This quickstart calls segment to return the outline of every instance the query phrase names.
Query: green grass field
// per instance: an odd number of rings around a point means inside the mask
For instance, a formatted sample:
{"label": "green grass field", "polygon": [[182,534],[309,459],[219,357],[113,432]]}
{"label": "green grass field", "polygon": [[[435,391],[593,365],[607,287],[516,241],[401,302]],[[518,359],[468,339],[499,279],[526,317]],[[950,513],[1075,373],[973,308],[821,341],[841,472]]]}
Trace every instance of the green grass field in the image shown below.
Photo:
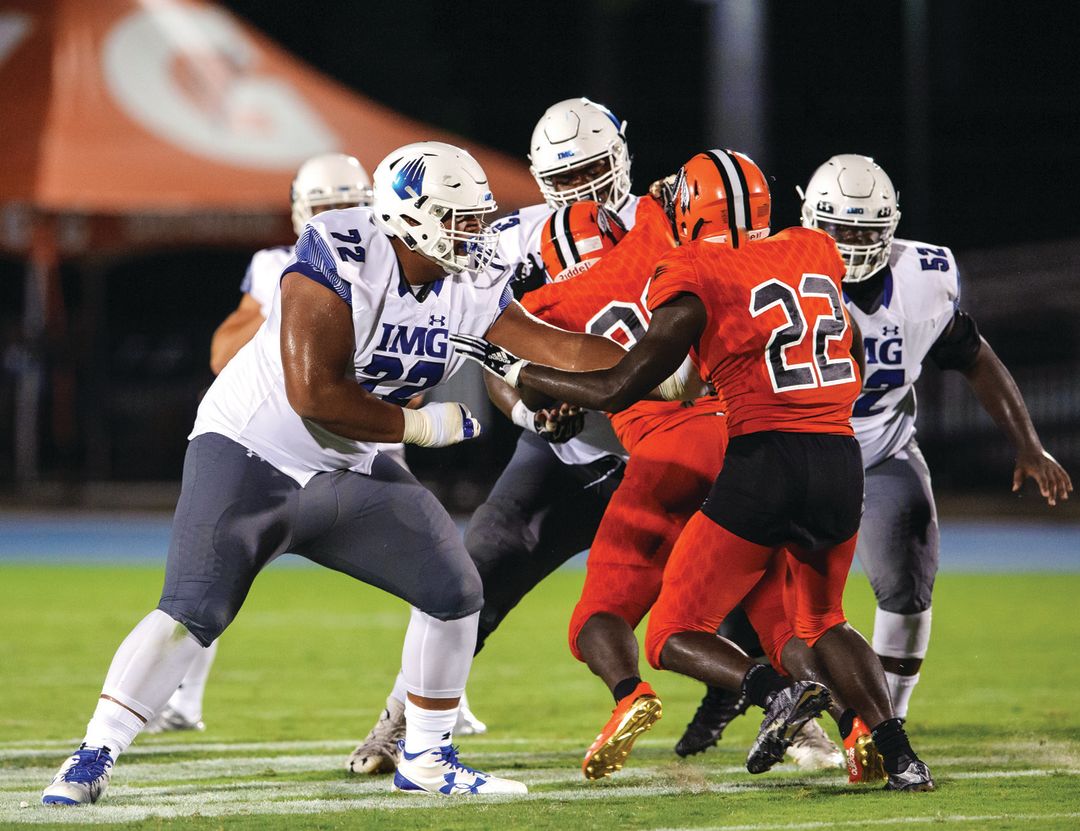
{"label": "green grass field", "polygon": [[[473,708],[489,725],[488,736],[461,739],[463,760],[526,781],[528,798],[469,802],[390,793],[388,777],[358,779],[345,774],[341,763],[377,714],[396,670],[407,611],[401,602],[333,573],[316,569],[272,568],[257,580],[251,598],[223,640],[206,698],[206,733],[142,737],[118,764],[108,796],[96,807],[51,810],[38,805],[39,792],[83,731],[114,648],[134,623],[155,604],[162,574],[157,568],[1,566],[0,661],[4,681],[0,723],[0,828],[16,824],[103,824],[121,828],[398,829],[764,829],[891,828],[947,825],[975,829],[1080,828],[1080,575],[942,575],[936,592],[934,642],[910,713],[909,732],[940,786],[932,795],[886,794],[873,787],[849,787],[842,771],[803,775],[786,764],[754,778],[741,767],[758,719],[745,718],[732,725],[718,748],[691,760],[679,761],[671,749],[701,695],[698,684],[666,673],[645,672],[664,700],[665,717],[636,747],[624,772],[600,783],[585,782],[580,773],[580,756],[611,710],[610,696],[565,647],[565,626],[584,574],[570,571],[555,574],[517,609],[475,664],[469,690]],[[868,634],[873,606],[865,580],[856,576],[848,589],[848,611],[853,622]]]}

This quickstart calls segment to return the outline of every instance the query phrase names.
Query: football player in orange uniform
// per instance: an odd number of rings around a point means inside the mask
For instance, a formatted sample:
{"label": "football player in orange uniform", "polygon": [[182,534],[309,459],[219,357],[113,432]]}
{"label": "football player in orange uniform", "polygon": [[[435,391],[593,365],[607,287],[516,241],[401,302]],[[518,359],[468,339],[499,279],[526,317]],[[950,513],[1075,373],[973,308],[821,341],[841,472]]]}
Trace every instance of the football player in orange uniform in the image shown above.
{"label": "football player in orange uniform", "polygon": [[851,711],[869,725],[888,774],[887,790],[932,790],[930,771],[914,752],[899,719],[894,719],[880,663],[862,636],[846,623],[841,598],[855,547],[861,509],[863,481],[860,451],[850,424],[851,406],[860,389],[861,346],[840,297],[844,266],[832,239],[811,229],[791,228],[769,237],[770,193],[762,171],[744,155],[716,149],[696,156],[680,170],[673,210],[676,230],[684,244],[659,262],[648,289],[647,304],[653,315],[648,331],[614,368],[580,374],[534,365],[496,349],[485,349],[484,366],[510,382],[589,408],[620,412],[642,398],[677,367],[691,348],[726,402],[730,440],[724,464],[702,509],[691,518],[671,554],[646,636],[646,655],[652,666],[678,671],[711,684],[741,690],[767,713],[746,762],[751,773],[763,772],[780,760],[794,735],[829,704],[830,689],[815,681],[790,682],[770,667],[757,664],[714,632],[727,613],[751,593],[782,557],[790,570],[782,595],[793,630],[809,647]]}
{"label": "football player in orange uniform", "polygon": [[[640,401],[611,418],[617,435],[630,454],[623,481],[612,497],[591,546],[585,585],[569,626],[570,650],[607,684],[617,702],[613,713],[584,758],[583,771],[588,778],[601,778],[620,768],[637,737],[661,715],[661,704],[653,689],[639,677],[637,642],[633,632],[659,594],[665,564],[679,533],[707,496],[709,487],[722,466],[727,434],[722,402],[714,394],[692,402]],[[557,210],[548,221],[542,240],[542,260],[551,282],[521,299],[526,309],[549,324],[608,337],[629,348],[645,334],[650,316],[646,303],[647,285],[655,264],[677,244],[670,221],[657,199],[640,200],[634,229],[615,247],[623,233],[616,217],[594,202],[579,203]],[[793,636],[782,606],[783,564],[778,562],[768,586],[756,591],[746,604],[770,659],[779,667],[783,648]],[[688,359],[683,365],[687,378],[694,367]]]}

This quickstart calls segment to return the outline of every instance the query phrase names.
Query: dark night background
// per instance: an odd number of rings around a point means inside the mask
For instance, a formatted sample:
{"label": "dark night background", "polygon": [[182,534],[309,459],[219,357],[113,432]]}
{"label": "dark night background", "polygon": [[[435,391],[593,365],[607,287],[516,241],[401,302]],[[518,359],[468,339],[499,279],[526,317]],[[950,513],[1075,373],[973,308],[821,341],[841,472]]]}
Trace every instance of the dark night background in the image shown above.
{"label": "dark night background", "polygon": [[[1076,475],[1080,470],[1080,290],[1080,91],[1076,46],[1080,15],[1070,3],[991,4],[969,0],[933,2],[728,3],[631,0],[553,0],[540,4],[399,0],[393,3],[346,2],[294,3],[230,0],[222,4],[330,77],[410,116],[523,157],[535,122],[549,103],[580,94],[604,103],[627,122],[636,193],[704,147],[722,145],[746,151],[773,177],[774,229],[797,223],[799,203],[794,191],[831,154],[850,151],[874,156],[899,189],[903,217],[898,235],[954,248],[966,277],[964,301],[1022,385],[1045,443]],[[238,300],[237,286],[251,252],[236,250],[146,256],[99,266],[108,286],[108,343],[104,353],[84,358],[78,401],[95,400],[77,435],[59,441],[46,430],[42,473],[48,481],[177,480],[198,391],[208,383],[209,334]],[[957,380],[928,370],[923,385],[921,435],[938,487],[946,491],[1007,491],[1012,452]],[[498,471],[491,461],[505,457],[514,429],[503,423],[492,430],[490,454],[466,447],[415,456],[414,465],[431,479],[450,468],[459,484],[441,496],[466,508]],[[0,348],[17,340],[22,265],[0,262]],[[82,272],[65,266],[65,287],[77,326]],[[0,486],[13,493],[11,447],[0,442]],[[12,387],[6,374],[0,383],[0,424],[10,421]],[[738,21],[757,16],[757,35]],[[746,76],[757,78],[747,98]]]}

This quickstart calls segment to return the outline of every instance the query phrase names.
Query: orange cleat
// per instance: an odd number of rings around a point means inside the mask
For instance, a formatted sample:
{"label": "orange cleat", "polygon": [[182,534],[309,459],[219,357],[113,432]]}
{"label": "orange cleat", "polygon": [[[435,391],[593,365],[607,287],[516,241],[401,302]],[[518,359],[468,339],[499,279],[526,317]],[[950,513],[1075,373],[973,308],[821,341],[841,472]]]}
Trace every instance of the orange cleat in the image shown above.
{"label": "orange cleat", "polygon": [[845,757],[850,783],[866,782],[871,783],[888,781],[884,766],[883,759],[876,747],[870,731],[862,720],[856,716],[850,734],[844,739]]}
{"label": "orange cleat", "polygon": [[593,780],[603,778],[621,769],[637,737],[649,729],[662,715],[662,703],[648,683],[640,682],[632,693],[621,700],[614,709],[612,715],[597,738],[587,750],[582,767],[585,778]]}

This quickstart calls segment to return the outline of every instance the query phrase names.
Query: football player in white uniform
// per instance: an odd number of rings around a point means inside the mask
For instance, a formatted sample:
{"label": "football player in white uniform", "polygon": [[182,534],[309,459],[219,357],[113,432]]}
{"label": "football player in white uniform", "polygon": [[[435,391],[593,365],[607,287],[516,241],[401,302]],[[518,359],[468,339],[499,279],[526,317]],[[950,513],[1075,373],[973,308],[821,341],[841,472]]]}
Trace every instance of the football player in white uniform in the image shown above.
{"label": "football player in white uniform", "polygon": [[[612,493],[621,482],[626,456],[606,417],[598,413],[533,411],[525,405],[517,391],[483,373],[489,395],[498,408],[523,430],[512,458],[484,502],[471,516],[464,542],[479,571],[485,588],[485,605],[481,611],[477,651],[515,605],[544,578],[576,553],[588,548]],[[630,193],[630,156],[625,137],[625,124],[605,107],[585,98],[572,98],[551,105],[538,122],[530,140],[530,169],[546,202],[520,209],[492,223],[500,234],[492,267],[510,275],[516,297],[546,281],[541,255],[542,232],[554,209],[584,199],[597,200],[616,213],[626,226],[633,226],[638,198]],[[404,729],[405,691],[400,674],[374,727],[346,760],[347,771],[372,774],[394,770],[398,741]],[[463,708],[463,725],[467,732],[482,732],[487,727]]]}
{"label": "football player in white uniform", "polygon": [[[306,160],[299,168],[290,188],[291,216],[294,231],[298,238],[311,217],[326,210],[371,205],[371,181],[367,172],[355,157],[340,153],[324,153]],[[270,313],[284,267],[294,255],[294,245],[267,248],[256,252],[249,263],[240,287],[242,295],[239,305],[215,330],[211,343],[211,368],[216,376],[242,346],[251,339]],[[145,733],[206,729],[202,718],[205,687],[217,650],[217,640],[196,658],[167,704],[144,729]],[[404,465],[403,444],[379,445],[380,452],[387,452]]]}
{"label": "football player in white uniform", "polygon": [[871,582],[877,602],[873,646],[884,666],[896,717],[904,719],[928,647],[931,624],[931,594],[938,565],[938,525],[929,472],[915,438],[915,384],[928,357],[941,368],[957,370],[968,380],[975,396],[1017,449],[1012,488],[1017,492],[1026,478],[1033,478],[1051,507],[1073,490],[1069,476],[1043,447],[1013,378],[959,304],[960,294],[957,263],[948,247],[893,238],[900,218],[896,192],[887,174],[870,157],[846,154],[832,157],[815,171],[802,195],[802,225],[822,229],[833,236],[848,268],[844,280],[846,306],[863,333],[866,357],[863,390],[854,407],[852,423],[862,451],[866,472],[864,513],[856,553]]}
{"label": "football player in white uniform", "polygon": [[446,509],[403,468],[375,452],[375,441],[401,441],[435,448],[478,436],[481,428],[464,405],[446,401],[411,410],[400,405],[458,371],[465,358],[447,341],[450,332],[483,336],[533,360],[574,369],[610,366],[624,353],[604,338],[565,332],[539,323],[513,301],[507,277],[488,269],[496,238],[482,218],[496,207],[483,170],[467,152],[440,142],[420,142],[393,151],[375,170],[373,207],[331,211],[312,218],[301,235],[266,323],[224,368],[201,402],[189,443],[160,602],[125,639],[115,655],[82,744],[64,763],[41,797],[46,804],[73,805],[97,802],[107,786],[114,762],[167,701],[195,657],[219,636],[237,614],[258,571],[288,550],[400,596],[413,606],[403,649],[407,726],[394,783],[398,790],[446,794],[525,793],[525,785],[473,770],[459,761],[450,739],[471,662],[483,598],[479,576]]}

